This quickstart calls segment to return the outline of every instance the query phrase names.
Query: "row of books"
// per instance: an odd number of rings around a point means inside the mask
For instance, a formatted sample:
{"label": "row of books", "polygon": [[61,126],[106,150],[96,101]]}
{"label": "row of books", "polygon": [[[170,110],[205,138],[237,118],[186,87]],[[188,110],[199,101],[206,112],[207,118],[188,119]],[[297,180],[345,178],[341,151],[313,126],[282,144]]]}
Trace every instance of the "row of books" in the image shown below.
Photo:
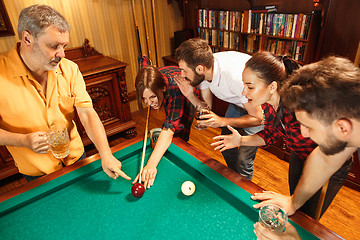
{"label": "row of books", "polygon": [[234,50],[240,50],[240,32],[236,33],[237,32],[221,31],[222,30],[208,29],[198,28],[198,36],[203,39],[207,41],[209,45],[215,47],[219,47]]}
{"label": "row of books", "polygon": [[245,38],[243,42],[244,46],[244,50],[248,52],[267,51],[271,52],[277,55],[287,55],[298,61],[303,61],[305,52],[306,42],[300,41],[295,41],[279,39],[275,39],[263,36],[249,35]]}
{"label": "row of books", "polygon": [[198,25],[199,27],[210,28],[220,29],[221,30],[240,31],[242,13],[237,11],[230,11],[216,10],[202,9],[198,9]]}
{"label": "row of books", "polygon": [[291,14],[269,13],[265,10],[255,11],[250,10],[248,11],[244,11],[241,31],[245,33],[252,33],[265,34],[277,36],[281,36],[295,38],[300,38],[307,39],[310,26],[311,18],[312,14]]}
{"label": "row of books", "polygon": [[307,39],[312,15],[310,14],[285,14],[273,12],[269,12],[269,10],[248,10],[243,12],[233,11],[202,9],[198,9],[198,27],[203,28],[208,28],[233,31],[240,31],[244,33],[253,33],[287,37]]}

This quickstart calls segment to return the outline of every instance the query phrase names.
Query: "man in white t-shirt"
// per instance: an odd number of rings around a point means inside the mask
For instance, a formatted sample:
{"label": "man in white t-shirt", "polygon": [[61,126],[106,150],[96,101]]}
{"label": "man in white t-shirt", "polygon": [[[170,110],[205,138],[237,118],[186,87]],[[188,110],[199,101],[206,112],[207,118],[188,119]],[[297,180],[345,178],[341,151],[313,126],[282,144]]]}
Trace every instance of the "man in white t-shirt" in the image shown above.
{"label": "man in white t-shirt", "polygon": [[[242,73],[246,63],[251,57],[250,55],[234,51],[213,53],[206,41],[195,37],[184,42],[176,49],[176,56],[179,66],[182,71],[182,77],[177,80],[178,85],[184,96],[188,98],[194,106],[199,105],[202,101],[194,95],[193,87],[200,85],[201,93],[203,100],[212,108],[212,96],[214,95],[218,98],[229,103],[229,106],[226,112],[225,117],[221,117],[212,112],[203,116],[204,120],[200,120],[201,125],[215,128],[219,127],[223,128],[222,134],[230,134],[230,131],[225,127],[229,125],[236,128],[245,135],[251,135],[256,133],[262,129],[263,114],[260,106],[256,108],[250,106],[247,99],[242,94],[243,88]],[[239,147],[222,152],[228,166],[250,180],[252,180],[254,159],[257,151],[257,147],[247,146]]]}

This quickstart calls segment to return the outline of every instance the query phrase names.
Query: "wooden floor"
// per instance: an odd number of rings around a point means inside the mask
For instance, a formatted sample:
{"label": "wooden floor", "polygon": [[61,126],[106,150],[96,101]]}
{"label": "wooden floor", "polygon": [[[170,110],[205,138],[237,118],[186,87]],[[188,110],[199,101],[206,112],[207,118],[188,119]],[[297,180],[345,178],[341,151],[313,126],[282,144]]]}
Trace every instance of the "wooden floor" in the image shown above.
{"label": "wooden floor", "polygon": [[[338,194],[329,208],[319,222],[324,225],[339,235],[346,239],[351,240],[360,239],[360,228],[358,228],[360,223],[360,192],[351,189],[347,187],[343,187]],[[255,161],[253,182],[265,189],[270,190],[284,194],[289,194],[287,179],[288,167],[288,163],[279,159],[275,156],[259,148]],[[221,153],[213,151],[209,144],[213,142],[212,138],[220,133],[220,129],[215,129],[197,130],[193,128],[191,132],[189,143],[194,146],[200,149],[213,158],[225,164],[224,160]],[[8,191],[16,187],[26,183],[26,182],[20,175],[16,175],[7,179],[1,180],[0,185],[0,194]],[[163,111],[153,111],[151,117],[151,121],[149,125],[149,129],[161,127],[162,123],[165,118]],[[145,117],[138,113],[133,113],[133,119],[138,123],[136,127],[138,135],[143,136],[145,125]],[[118,135],[109,138],[110,146],[114,145],[127,140]],[[97,152],[91,146],[87,148],[87,156]]]}

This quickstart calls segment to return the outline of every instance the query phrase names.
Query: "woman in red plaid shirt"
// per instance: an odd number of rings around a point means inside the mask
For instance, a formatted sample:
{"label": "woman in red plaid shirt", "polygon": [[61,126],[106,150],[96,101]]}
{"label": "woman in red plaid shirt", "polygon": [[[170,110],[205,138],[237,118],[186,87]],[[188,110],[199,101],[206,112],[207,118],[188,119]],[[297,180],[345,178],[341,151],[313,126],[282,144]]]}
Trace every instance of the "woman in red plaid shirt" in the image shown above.
{"label": "woman in red plaid shirt", "polygon": [[[211,145],[217,147],[214,149],[222,151],[242,145],[247,146],[267,146],[277,142],[280,138],[284,138],[287,144],[287,148],[291,151],[289,163],[289,182],[290,194],[292,195],[301,176],[305,160],[317,145],[311,139],[302,137],[300,129],[300,123],[295,119],[295,114],[284,107],[281,101],[279,90],[284,82],[293,71],[299,68],[298,64],[292,59],[286,56],[276,56],[268,52],[261,52],[253,55],[251,59],[246,64],[243,73],[243,81],[245,86],[243,93],[251,104],[255,106],[261,105],[264,111],[265,125],[264,130],[252,136],[241,136],[235,129],[230,126],[227,127],[232,131],[232,135],[222,136],[217,136],[213,139],[219,140]],[[351,158],[331,177],[325,199],[321,214],[323,214],[328,207],[339,190],[344,183],[351,168],[352,164]],[[314,219],[321,189],[316,194],[299,209]],[[264,202],[254,205],[256,209],[267,203],[266,200],[272,196],[273,192],[265,192],[263,193],[257,193],[251,198],[254,200],[265,200]]]}
{"label": "woman in red plaid shirt", "polygon": [[[162,130],[157,140],[157,143],[146,165],[143,170],[141,178],[144,182],[144,187],[149,188],[153,185],[157,172],[157,166],[170,144],[174,136],[179,137],[186,141],[189,140],[190,131],[193,120],[195,110],[193,106],[187,98],[183,96],[174,79],[176,76],[181,74],[180,69],[176,66],[167,66],[159,68],[152,66],[149,58],[145,56],[139,56],[139,71],[136,78],[135,85],[139,109],[142,109],[142,103],[146,104],[154,109],[158,110],[163,107],[166,115],[166,119],[162,126]],[[134,183],[138,182],[139,174],[133,182]],[[197,96],[200,92],[196,89]]]}

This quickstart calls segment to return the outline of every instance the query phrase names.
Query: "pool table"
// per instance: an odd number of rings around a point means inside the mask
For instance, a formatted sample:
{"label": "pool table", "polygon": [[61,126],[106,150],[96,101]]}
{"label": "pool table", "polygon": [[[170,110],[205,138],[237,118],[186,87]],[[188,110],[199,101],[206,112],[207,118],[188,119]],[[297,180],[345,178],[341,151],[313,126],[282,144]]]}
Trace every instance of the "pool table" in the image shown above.
{"label": "pool table", "polygon": [[[113,180],[102,171],[101,163],[97,154],[20,187],[0,196],[0,239],[149,239],[256,239],[252,226],[258,220],[258,211],[252,208],[254,201],[250,199],[251,194],[263,190],[256,185],[182,140],[175,138],[159,164],[155,184],[139,199],[131,195],[131,182],[120,178]],[[127,141],[112,148],[115,157],[122,161],[124,172],[134,178],[139,170],[143,141],[139,137]],[[301,213],[296,213],[291,219],[303,239],[341,239],[340,237],[317,222]],[[196,184],[196,192],[189,197],[182,194],[180,189],[183,182],[190,180]],[[149,140],[144,159],[148,159],[152,151]]]}

